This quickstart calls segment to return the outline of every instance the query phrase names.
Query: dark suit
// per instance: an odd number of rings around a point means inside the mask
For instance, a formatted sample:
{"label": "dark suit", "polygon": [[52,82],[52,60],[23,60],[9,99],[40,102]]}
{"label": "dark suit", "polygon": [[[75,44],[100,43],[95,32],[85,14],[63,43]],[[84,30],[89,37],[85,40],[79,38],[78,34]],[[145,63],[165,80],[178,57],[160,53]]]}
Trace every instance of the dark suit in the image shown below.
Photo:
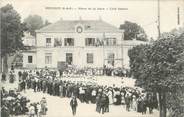
{"label": "dark suit", "polygon": [[71,105],[73,115],[76,115],[76,109],[78,105],[76,98],[72,98],[72,100],[70,102],[70,107]]}

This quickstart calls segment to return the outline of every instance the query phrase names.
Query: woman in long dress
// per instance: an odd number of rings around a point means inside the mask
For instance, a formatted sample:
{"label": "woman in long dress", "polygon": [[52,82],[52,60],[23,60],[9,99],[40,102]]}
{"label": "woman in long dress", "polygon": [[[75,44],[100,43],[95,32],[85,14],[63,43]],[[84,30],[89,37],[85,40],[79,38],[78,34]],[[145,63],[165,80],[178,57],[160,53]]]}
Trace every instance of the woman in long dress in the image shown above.
{"label": "woman in long dress", "polygon": [[37,103],[37,110],[38,108],[37,116],[40,117],[41,117],[41,107],[40,103]]}
{"label": "woman in long dress", "polygon": [[29,108],[29,117],[34,117],[35,115],[35,108],[32,103]]}
{"label": "woman in long dress", "polygon": [[134,111],[137,111],[137,100],[136,96],[133,95],[132,106],[132,107]]}
{"label": "woman in long dress", "polygon": [[113,94],[111,89],[110,88],[107,94],[107,95],[109,99],[109,104],[113,104]]}

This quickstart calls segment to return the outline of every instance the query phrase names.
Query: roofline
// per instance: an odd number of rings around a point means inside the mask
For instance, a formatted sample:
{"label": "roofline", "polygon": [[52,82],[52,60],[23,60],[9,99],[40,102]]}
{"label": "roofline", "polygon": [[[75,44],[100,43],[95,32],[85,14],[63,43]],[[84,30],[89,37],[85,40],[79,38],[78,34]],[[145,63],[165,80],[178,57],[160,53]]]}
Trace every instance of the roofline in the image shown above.
{"label": "roofline", "polygon": [[[117,29],[116,30],[119,30],[124,32],[124,30],[118,28],[119,28],[103,20],[59,20],[51,24],[50,24],[44,27],[42,27],[41,29],[35,30],[36,34],[37,32],[52,32],[52,31],[39,31],[42,30],[44,28],[54,24],[61,21],[100,21],[100,22],[103,22]],[[65,32],[65,31],[53,31],[53,32]],[[116,31],[109,31],[109,32],[116,32]],[[68,31],[68,32],[72,32],[72,31]],[[104,32],[106,32],[104,31]],[[67,31],[66,31],[67,32]],[[95,32],[95,31],[94,31]]]}
{"label": "roofline", "polygon": [[36,53],[37,52],[36,49],[34,50],[25,50],[21,52],[23,53]]}
{"label": "roofline", "polygon": [[[120,30],[116,31],[85,31],[81,33],[124,33],[124,30]],[[78,32],[72,31],[36,31],[36,33],[76,33]]]}

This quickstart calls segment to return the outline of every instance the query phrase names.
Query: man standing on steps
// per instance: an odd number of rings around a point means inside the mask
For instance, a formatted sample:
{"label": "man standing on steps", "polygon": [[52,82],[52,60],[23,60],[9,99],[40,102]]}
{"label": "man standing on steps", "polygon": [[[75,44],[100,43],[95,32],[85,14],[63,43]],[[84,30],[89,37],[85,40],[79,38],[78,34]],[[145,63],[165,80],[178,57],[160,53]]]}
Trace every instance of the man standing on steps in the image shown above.
{"label": "man standing on steps", "polygon": [[73,96],[70,102],[70,104],[72,111],[73,116],[77,115],[76,114],[76,110],[78,105],[77,100],[75,96]]}

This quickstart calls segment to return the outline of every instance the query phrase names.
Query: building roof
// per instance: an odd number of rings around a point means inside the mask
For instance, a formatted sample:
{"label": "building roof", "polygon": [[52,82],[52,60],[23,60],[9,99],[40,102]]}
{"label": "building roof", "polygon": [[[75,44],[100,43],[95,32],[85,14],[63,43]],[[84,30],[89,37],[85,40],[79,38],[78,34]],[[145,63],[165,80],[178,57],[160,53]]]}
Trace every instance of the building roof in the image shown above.
{"label": "building roof", "polygon": [[24,39],[35,39],[34,35],[33,37],[29,32],[24,32],[23,40]]}
{"label": "building roof", "polygon": [[76,26],[82,26],[84,30],[84,32],[122,32],[122,30],[120,30],[116,27],[112,25],[101,20],[61,20],[42,28],[41,29],[36,31],[37,32],[76,32]]}
{"label": "building roof", "polygon": [[137,40],[123,40],[122,44],[125,46],[134,46],[142,44],[149,44],[149,42]]}

